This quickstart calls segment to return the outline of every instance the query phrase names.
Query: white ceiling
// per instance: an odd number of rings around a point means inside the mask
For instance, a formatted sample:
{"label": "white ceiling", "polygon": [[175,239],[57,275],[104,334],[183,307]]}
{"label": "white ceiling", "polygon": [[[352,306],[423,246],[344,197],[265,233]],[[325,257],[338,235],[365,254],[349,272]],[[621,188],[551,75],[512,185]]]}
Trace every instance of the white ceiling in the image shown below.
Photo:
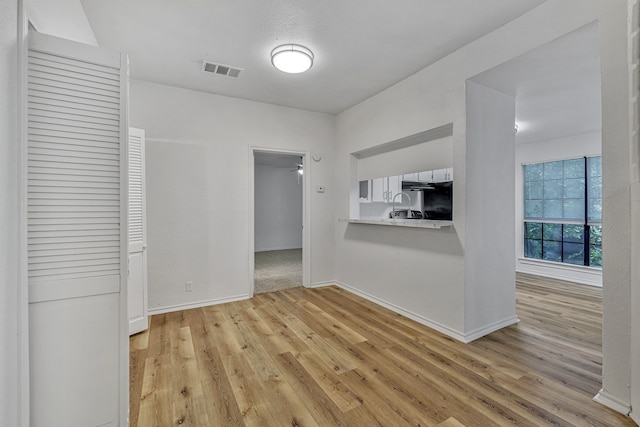
{"label": "white ceiling", "polygon": [[515,138],[517,143],[535,142],[600,131],[601,127],[601,81],[599,47],[599,36],[597,24],[593,23],[521,56],[472,78],[475,82],[516,97],[516,122],[519,128]]}
{"label": "white ceiling", "polygon": [[[486,34],[543,3],[546,0],[325,0],[319,1],[299,0],[82,0],[83,6],[100,46],[129,54],[132,78],[197,90],[325,113],[336,114],[374,95],[472,41]],[[290,75],[277,71],[270,63],[270,51],[279,44],[291,42],[305,45],[314,52],[316,59],[311,71],[298,75]],[[204,59],[245,69],[237,79],[201,73],[201,63]]]}

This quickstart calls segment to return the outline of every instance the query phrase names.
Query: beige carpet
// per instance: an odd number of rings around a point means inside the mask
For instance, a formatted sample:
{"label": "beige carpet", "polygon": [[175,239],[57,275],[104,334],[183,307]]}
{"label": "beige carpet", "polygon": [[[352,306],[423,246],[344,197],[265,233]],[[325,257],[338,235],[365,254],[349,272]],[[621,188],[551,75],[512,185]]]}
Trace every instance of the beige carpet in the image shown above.
{"label": "beige carpet", "polygon": [[255,252],[255,270],[254,281],[255,285],[254,292],[256,294],[268,292],[300,286],[302,286],[302,249],[294,249],[290,250]]}

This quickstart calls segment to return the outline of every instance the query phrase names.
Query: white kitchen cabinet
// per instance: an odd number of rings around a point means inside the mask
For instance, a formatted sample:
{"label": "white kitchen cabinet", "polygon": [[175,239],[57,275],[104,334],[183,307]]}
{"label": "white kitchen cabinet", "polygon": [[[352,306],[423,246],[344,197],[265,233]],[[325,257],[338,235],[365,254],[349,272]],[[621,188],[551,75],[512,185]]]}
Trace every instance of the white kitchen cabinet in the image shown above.
{"label": "white kitchen cabinet", "polygon": [[416,172],[417,173],[412,173],[404,174],[403,177],[403,181],[418,181],[418,173]]}
{"label": "white kitchen cabinet", "polygon": [[371,180],[371,202],[392,203],[394,196],[402,191],[402,175],[389,177],[377,178]]}
{"label": "white kitchen cabinet", "polygon": [[371,202],[387,202],[386,195],[388,184],[388,180],[385,176],[384,178],[376,178],[371,180]]}
{"label": "white kitchen cabinet", "polygon": [[433,182],[437,183],[446,181],[446,169],[438,169],[433,171]]}
{"label": "white kitchen cabinet", "polygon": [[438,169],[433,171],[433,182],[443,182],[452,181],[453,179],[453,168],[446,168],[442,169]]}
{"label": "white kitchen cabinet", "polygon": [[372,180],[364,180],[359,182],[359,203],[370,203],[372,200]]}
{"label": "white kitchen cabinet", "polygon": [[433,171],[424,171],[418,173],[418,181],[422,182],[426,182],[430,183],[433,182]]}
{"label": "white kitchen cabinet", "polygon": [[[394,198],[397,194],[402,192],[402,176],[392,176],[388,178],[387,199],[387,203],[392,203]],[[400,203],[402,201],[401,198],[403,196],[398,196],[396,199],[396,203]],[[406,196],[405,199],[406,201]]]}

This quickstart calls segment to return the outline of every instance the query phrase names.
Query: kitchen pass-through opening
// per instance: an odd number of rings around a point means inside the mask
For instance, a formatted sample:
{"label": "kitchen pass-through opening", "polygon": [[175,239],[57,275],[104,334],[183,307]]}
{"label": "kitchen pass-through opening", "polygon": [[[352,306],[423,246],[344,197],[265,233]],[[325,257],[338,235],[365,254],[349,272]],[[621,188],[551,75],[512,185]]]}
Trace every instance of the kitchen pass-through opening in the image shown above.
{"label": "kitchen pass-through opening", "polygon": [[304,184],[304,155],[273,151],[253,151],[253,185],[254,249],[253,272],[254,294],[262,293],[303,286],[304,278],[303,260]]}

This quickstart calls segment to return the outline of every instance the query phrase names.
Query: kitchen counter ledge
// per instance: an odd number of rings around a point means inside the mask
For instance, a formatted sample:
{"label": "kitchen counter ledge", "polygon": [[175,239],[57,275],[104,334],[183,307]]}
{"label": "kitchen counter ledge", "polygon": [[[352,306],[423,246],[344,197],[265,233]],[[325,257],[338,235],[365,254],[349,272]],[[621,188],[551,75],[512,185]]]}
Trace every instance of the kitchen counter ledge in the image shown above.
{"label": "kitchen counter ledge", "polygon": [[362,219],[339,219],[340,222],[345,222],[355,224],[369,224],[374,225],[395,226],[404,227],[423,228],[434,229],[453,228],[453,221],[436,220],[406,219],[376,218],[364,218]]}

